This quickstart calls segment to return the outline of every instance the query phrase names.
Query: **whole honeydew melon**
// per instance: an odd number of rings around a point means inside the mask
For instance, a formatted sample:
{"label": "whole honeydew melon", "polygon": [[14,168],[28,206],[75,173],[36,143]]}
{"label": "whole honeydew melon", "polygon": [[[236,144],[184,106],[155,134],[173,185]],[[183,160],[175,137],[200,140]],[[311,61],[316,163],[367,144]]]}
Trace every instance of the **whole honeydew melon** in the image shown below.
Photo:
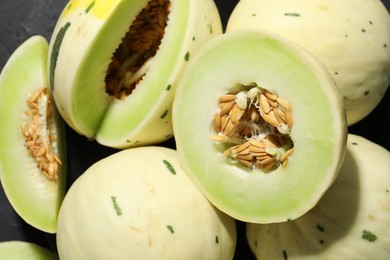
{"label": "whole honeydew melon", "polygon": [[264,30],[274,33],[298,43],[317,57],[329,69],[337,84],[344,99],[347,111],[347,120],[349,125],[356,123],[372,112],[382,99],[390,83],[390,16],[386,8],[380,0],[313,0],[309,1],[301,0],[277,0],[273,1],[261,0],[240,0],[232,12],[228,21],[226,31],[246,29],[255,29]]}
{"label": "whole honeydew melon", "polygon": [[13,240],[9,241],[0,242],[0,259],[15,260],[55,260],[59,257],[52,251],[35,243],[22,241]]}
{"label": "whole honeydew melon", "polygon": [[213,0],[150,0],[126,1],[122,0],[100,1],[71,0],[64,9],[55,27],[50,45],[49,65],[51,85],[56,103],[63,118],[77,132],[106,146],[121,148],[159,143],[172,137],[171,106],[177,79],[188,61],[203,43],[214,36],[222,33],[222,23],[217,9]]}
{"label": "whole honeydew melon", "polygon": [[339,175],[335,182],[316,206],[302,217],[290,222],[266,225],[247,224],[247,238],[251,249],[258,259],[374,259],[381,260],[390,259],[390,209],[389,205],[390,193],[390,152],[383,147],[361,136],[349,134],[346,157]]}
{"label": "whole honeydew melon", "polygon": [[128,149],[119,152],[97,162],[93,165],[74,182],[67,193],[60,211],[57,236],[57,245],[60,259],[214,259],[233,259],[236,243],[235,220],[215,208],[196,187],[180,167],[176,151],[170,148],[149,146]]}
{"label": "whole honeydew melon", "polygon": [[184,171],[188,174],[203,193],[217,208],[237,219],[248,222],[261,223],[282,222],[300,217],[314,206],[333,182],[337,175],[344,157],[347,132],[345,113],[341,97],[330,74],[320,62],[299,46],[278,36],[263,32],[250,30],[231,32],[218,36],[207,42],[190,62],[179,83],[173,104],[173,121],[176,145]]}
{"label": "whole honeydew melon", "polygon": [[[48,42],[41,36],[32,36],[20,45],[10,56],[0,75],[0,118],[4,123],[0,129],[0,176],[1,184],[8,199],[13,208],[23,220],[32,226],[45,232],[56,233],[58,211],[65,193],[66,171],[66,158],[65,125],[57,111],[50,93],[46,63],[48,52]],[[54,161],[54,155],[61,161]]]}

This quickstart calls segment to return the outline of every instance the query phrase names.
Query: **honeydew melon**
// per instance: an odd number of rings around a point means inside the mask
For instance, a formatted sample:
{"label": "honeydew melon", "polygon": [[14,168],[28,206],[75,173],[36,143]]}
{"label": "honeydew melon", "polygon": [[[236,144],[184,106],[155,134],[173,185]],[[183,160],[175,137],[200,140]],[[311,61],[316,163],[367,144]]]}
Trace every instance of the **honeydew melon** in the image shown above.
{"label": "honeydew melon", "polygon": [[[341,96],[328,70],[312,55],[292,42],[270,33],[248,30],[242,30],[218,36],[206,43],[190,62],[179,83],[173,105],[173,122],[176,144],[182,167],[208,199],[218,208],[232,217],[245,222],[264,223],[284,222],[301,216],[314,206],[333,182],[337,175],[344,157],[347,132],[345,112]],[[290,116],[290,124],[270,125],[266,119],[264,113],[266,105],[262,106],[264,97],[256,97],[260,94],[267,96],[269,105],[273,96],[279,103],[272,117],[276,119],[280,112],[285,113],[284,117]],[[245,113],[239,124],[233,123],[242,107]],[[231,104],[235,106],[227,115],[222,112]],[[236,94],[230,103],[221,101],[230,99],[230,94]],[[256,142],[264,143],[256,147]],[[291,108],[284,111],[283,107]]]}
{"label": "honeydew melon", "polygon": [[[177,79],[183,68],[203,43],[214,36],[222,33],[222,25],[217,8],[213,0],[166,0],[162,1],[152,0],[126,1],[122,0],[104,1],[71,0],[64,9],[55,27],[50,44],[49,64],[51,85],[59,111],[67,123],[77,132],[106,146],[118,148],[124,148],[159,143],[172,137],[171,106]],[[118,90],[115,81],[123,80],[124,90]],[[116,61],[124,59],[118,69]],[[154,6],[161,7],[162,11],[154,11]],[[152,35],[156,33],[164,33],[156,38]],[[145,21],[148,27],[138,25]],[[149,38],[153,38],[155,43],[150,43]]]}
{"label": "honeydew melon", "polygon": [[196,187],[180,167],[176,151],[170,148],[151,146],[127,149],[100,160],[87,169],[72,185],[66,195],[60,211],[57,236],[57,246],[60,259],[66,260],[71,259],[233,259],[236,243],[235,220],[215,208]]}
{"label": "honeydew melon", "polygon": [[390,191],[390,152],[383,147],[361,136],[349,134],[346,157],[338,177],[335,182],[316,206],[302,217],[291,222],[265,225],[247,224],[247,238],[251,249],[258,259],[366,259],[390,259],[390,253],[390,210],[389,205]]}
{"label": "honeydew melon", "polygon": [[390,15],[381,0],[329,0],[325,1],[317,0],[308,1],[302,0],[278,0],[274,1],[260,0],[240,0],[233,10],[228,20],[226,32],[244,29],[257,29],[272,32],[295,42],[305,48],[318,58],[329,69],[337,84],[343,97],[347,112],[347,123],[352,125],[369,115],[381,101],[390,84]]}
{"label": "honeydew melon", "polygon": [[[0,179],[7,198],[17,213],[29,224],[36,228],[49,233],[55,233],[56,229],[58,212],[65,192],[66,162],[65,125],[52,102],[49,87],[47,69],[48,42],[41,36],[32,36],[19,46],[10,57],[3,69],[0,76],[0,118],[4,123],[0,129]],[[34,149],[44,147],[43,141],[49,144],[51,150],[47,149],[44,156],[57,156],[60,160],[60,164],[47,164],[50,169],[44,170],[39,162],[48,162],[41,156],[33,156],[27,147]],[[42,127],[38,130],[27,122],[33,122],[27,113],[32,111],[27,102],[42,90],[47,93],[39,98],[39,102],[35,104],[39,110],[37,116],[39,122]],[[32,145],[27,145],[26,132],[34,136],[39,136],[38,141]],[[30,132],[30,127],[36,131],[38,132]],[[59,167],[55,171],[53,167]]]}
{"label": "honeydew melon", "polygon": [[15,260],[55,260],[59,257],[53,252],[48,249],[41,246],[37,244],[30,242],[20,241],[15,240],[11,241],[5,241],[0,243],[0,259]]}

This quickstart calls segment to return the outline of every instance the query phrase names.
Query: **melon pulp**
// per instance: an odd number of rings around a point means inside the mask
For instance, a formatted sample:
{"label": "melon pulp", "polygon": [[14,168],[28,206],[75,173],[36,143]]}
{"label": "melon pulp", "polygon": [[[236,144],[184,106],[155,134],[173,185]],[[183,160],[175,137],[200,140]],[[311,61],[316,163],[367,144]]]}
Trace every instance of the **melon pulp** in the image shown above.
{"label": "melon pulp", "polygon": [[[333,182],[337,175],[344,156],[347,131],[345,112],[339,92],[326,68],[311,55],[297,45],[278,36],[258,31],[237,31],[218,36],[206,43],[191,61],[179,83],[173,105],[173,122],[176,145],[184,171],[188,174],[203,193],[220,210],[241,221],[259,223],[281,222],[297,218],[305,213],[314,206]],[[216,114],[220,109],[218,100],[227,93],[237,93],[236,102],[242,103],[241,97],[263,89],[275,94],[289,102],[293,124],[291,129],[280,130],[289,134],[279,134],[293,150],[286,163],[279,159],[287,153],[283,147],[268,150],[268,156],[275,155],[273,168],[271,170],[253,165],[249,167],[237,160],[238,156],[225,156],[225,152],[238,143],[261,141],[278,132],[275,127],[268,127],[268,131],[262,131],[265,125],[254,125],[254,134],[246,136],[233,135],[232,139],[216,133],[214,129]],[[246,122],[250,127],[254,122]]]}
{"label": "melon pulp", "polygon": [[273,259],[280,258],[285,255],[290,259],[356,259],[360,258],[369,259],[390,259],[390,232],[388,228],[390,224],[389,192],[390,178],[390,152],[383,147],[361,136],[349,134],[345,159],[338,177],[335,182],[315,207],[302,217],[290,222],[265,225],[247,224],[247,238],[251,249],[258,259]]}
{"label": "melon pulp", "polygon": [[66,195],[60,211],[57,238],[57,246],[60,259],[66,260],[71,259],[233,259],[236,243],[236,233],[235,220],[215,208],[196,187],[180,167],[176,151],[165,147],[148,146],[127,149],[118,152],[95,163],[82,174],[72,185]]}
{"label": "melon pulp", "polygon": [[27,119],[26,111],[28,111],[27,100],[31,98],[37,90],[49,88],[46,63],[48,51],[48,43],[42,36],[32,36],[16,49],[7,62],[0,75],[0,118],[4,123],[0,130],[0,177],[3,188],[8,199],[15,210],[26,222],[36,228],[49,233],[55,233],[56,229],[58,211],[65,193],[66,165],[66,145],[64,139],[65,132],[64,123],[52,104],[51,109],[51,116],[47,124],[50,135],[56,139],[51,140],[51,149],[61,160],[56,176],[49,180],[38,166],[37,162],[30,154],[25,145],[25,141],[21,129]]}
{"label": "melon pulp", "polygon": [[390,16],[388,11],[381,0],[329,0],[325,2],[321,0],[314,0],[310,1],[300,0],[291,1],[285,0],[268,1],[264,0],[241,0],[234,8],[228,20],[226,32],[244,29],[252,29],[265,30],[279,35],[295,42],[309,51],[314,55],[328,68],[335,80],[343,97],[346,107],[348,124],[352,125],[369,115],[381,101],[390,84]]}
{"label": "melon pulp", "polygon": [[[162,142],[172,137],[171,106],[177,79],[185,65],[203,43],[214,36],[222,33],[222,26],[219,14],[214,2],[210,0],[170,1],[145,0],[139,1],[85,1],[71,0],[64,9],[55,27],[50,45],[49,65],[51,85],[59,111],[67,123],[77,132],[106,146],[118,148],[124,148]],[[138,47],[152,45],[151,50],[133,50],[124,57],[120,53],[126,53],[133,41],[137,41]],[[150,27],[159,27],[158,32],[163,32],[162,38],[151,44],[149,38],[153,38],[154,31]],[[145,11],[153,5],[159,6],[161,2],[168,7],[163,12]],[[116,87],[126,85],[122,95],[112,95],[110,83]],[[158,21],[159,25],[151,23],[148,28],[133,29],[146,20]],[[119,59],[125,59],[120,61],[119,70],[112,73],[111,68],[117,68]],[[114,82],[122,80],[126,83],[119,85]],[[139,67],[135,72],[134,63]],[[128,33],[133,36],[125,37]]]}

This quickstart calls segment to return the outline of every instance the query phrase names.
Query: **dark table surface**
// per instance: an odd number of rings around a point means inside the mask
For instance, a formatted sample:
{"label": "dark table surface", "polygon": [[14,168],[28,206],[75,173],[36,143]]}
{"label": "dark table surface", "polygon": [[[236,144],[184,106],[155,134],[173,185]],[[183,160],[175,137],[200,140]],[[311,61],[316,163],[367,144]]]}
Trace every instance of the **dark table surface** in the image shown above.
{"label": "dark table surface", "polygon": [[[1,70],[12,52],[24,41],[31,36],[38,34],[44,36],[49,40],[56,20],[65,5],[67,1],[63,0],[1,0],[0,9],[0,70]],[[8,202],[0,185],[0,241],[18,240],[31,241],[51,249],[55,250],[55,236],[43,233],[31,227],[22,220],[14,211]],[[84,138],[78,135],[68,128],[67,130],[69,155],[68,166],[68,186],[71,183],[92,164],[98,160],[111,154],[117,150],[100,146],[94,142],[88,141]],[[366,118],[349,128],[349,132],[355,134],[368,138],[368,139],[381,145],[390,150],[390,137],[388,129],[390,94],[388,90],[379,106]],[[246,242],[243,223],[238,222],[238,245],[235,259],[254,259]],[[215,0],[225,27],[229,15],[239,0]],[[175,142],[171,140],[161,145],[173,147]],[[390,7],[390,0],[382,0],[389,10]]]}

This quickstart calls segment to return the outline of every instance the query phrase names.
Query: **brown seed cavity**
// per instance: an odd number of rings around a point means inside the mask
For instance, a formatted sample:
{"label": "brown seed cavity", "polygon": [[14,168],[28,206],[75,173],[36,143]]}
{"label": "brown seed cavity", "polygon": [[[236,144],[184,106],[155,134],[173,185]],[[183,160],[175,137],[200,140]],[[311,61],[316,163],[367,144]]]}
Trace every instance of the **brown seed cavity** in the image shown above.
{"label": "brown seed cavity", "polygon": [[145,75],[149,69],[149,65],[153,58],[156,54],[163,38],[168,21],[168,17],[170,12],[170,0],[150,0],[144,9],[140,12],[124,37],[121,43],[113,55],[112,60],[108,67],[105,80],[106,86],[106,91],[109,95],[119,99],[123,99],[132,93],[132,92]]}
{"label": "brown seed cavity", "polygon": [[53,142],[55,142],[56,138],[50,131],[49,126],[53,116],[52,109],[52,101],[47,88],[42,88],[33,93],[27,101],[27,109],[25,113],[28,119],[22,124],[20,128],[24,141],[24,146],[35,161],[38,169],[51,181],[56,181],[58,178],[58,172],[61,162],[59,158],[55,153],[53,147]]}
{"label": "brown seed cavity", "polygon": [[218,99],[220,109],[214,117],[213,128],[215,134],[209,138],[211,141],[224,143],[224,147],[230,143],[230,147],[224,150],[223,154],[230,159],[243,165],[251,169],[260,169],[264,172],[269,172],[278,168],[279,166],[286,167],[288,158],[293,153],[293,144],[290,133],[293,126],[292,115],[292,106],[286,99],[279,97],[276,93],[252,84],[249,86],[243,86],[243,91],[237,92],[237,91],[224,94]]}

